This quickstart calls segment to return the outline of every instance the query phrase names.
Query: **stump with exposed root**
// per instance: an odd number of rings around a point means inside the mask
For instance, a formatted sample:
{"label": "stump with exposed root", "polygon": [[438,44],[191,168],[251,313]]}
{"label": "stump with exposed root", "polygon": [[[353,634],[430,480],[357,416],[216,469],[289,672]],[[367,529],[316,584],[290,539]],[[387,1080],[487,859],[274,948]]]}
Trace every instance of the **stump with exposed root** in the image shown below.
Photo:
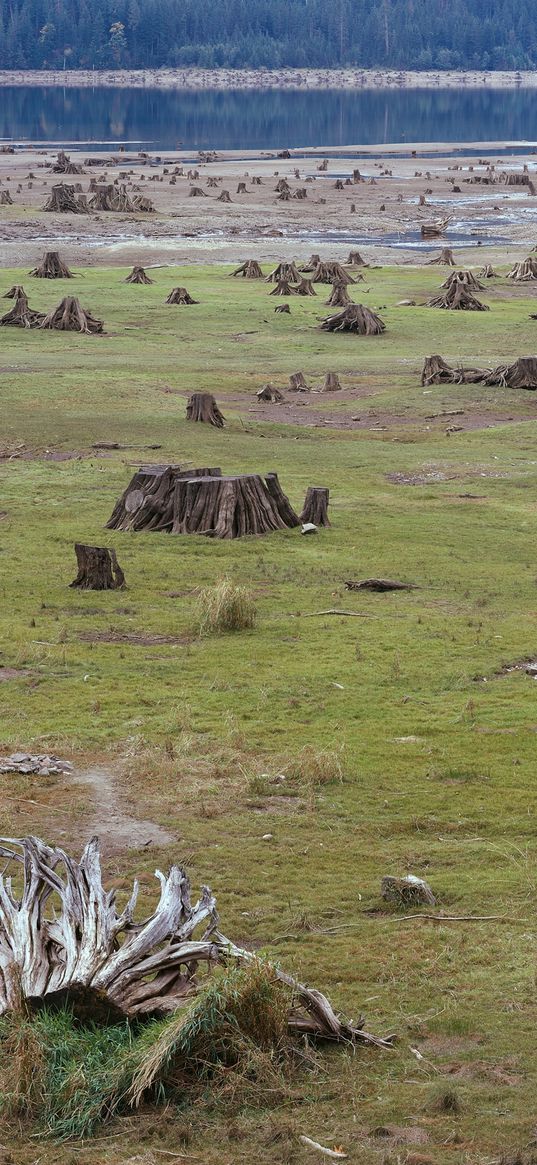
{"label": "stump with exposed root", "polygon": [[301,370],[289,376],[289,390],[293,392],[309,392],[310,389]]}
{"label": "stump with exposed root", "polygon": [[342,388],[338,374],[331,371],[327,371],[323,385],[321,389],[322,392],[329,392],[340,391]]}
{"label": "stump with exposed root", "polygon": [[321,329],[333,332],[346,332],[361,335],[380,335],[387,329],[383,320],[374,312],[362,304],[351,304],[342,311],[325,319],[321,325]]}
{"label": "stump with exposed root", "polygon": [[52,187],[50,195],[43,208],[43,211],[57,213],[70,213],[75,214],[88,213],[88,209],[83,198],[76,195],[75,186],[61,183]]}
{"label": "stump with exposed root", "polygon": [[155,281],[148,275],[143,266],[134,266],[132,270],[123,282],[130,284],[152,285]]}
{"label": "stump with exposed root", "polygon": [[284,399],[283,393],[277,388],[268,382],[257,391],[256,396],[259,401],[275,403],[281,403]]}
{"label": "stump with exposed root", "polygon": [[427,265],[447,265],[455,268],[455,261],[452,249],[448,248],[443,248],[439,256],[437,256],[427,261]]}
{"label": "stump with exposed root", "polygon": [[93,317],[90,312],[84,309],[76,297],[65,297],[57,307],[46,314],[39,326],[44,329],[77,332],[85,334],[102,334],[104,326],[103,322]]}
{"label": "stump with exposed root", "polygon": [[166,304],[183,305],[191,305],[198,304],[199,301],[197,301],[191,297],[188,291],[185,287],[174,287],[166,299]]}
{"label": "stump with exposed root", "polygon": [[444,295],[432,297],[425,305],[427,307],[448,310],[477,311],[482,312],[490,310],[489,306],[477,299],[464,281],[454,276]]}
{"label": "stump with exposed root", "polygon": [[47,251],[39,265],[29,272],[31,276],[44,279],[69,279],[74,278],[74,274],[60,257],[59,253],[55,251]]}
{"label": "stump with exposed root", "polygon": [[27,296],[23,293],[14,298],[14,306],[0,318],[0,326],[10,326],[28,329],[38,328],[42,325],[45,318],[44,314],[29,308]]}
{"label": "stump with exposed root", "polygon": [[330,296],[325,302],[327,306],[336,307],[345,307],[353,303],[347,292],[346,285],[342,283],[334,283]]}
{"label": "stump with exposed root", "polygon": [[258,262],[254,259],[249,259],[244,262],[236,269],[232,273],[233,277],[241,276],[247,279],[262,279],[263,275],[262,270]]}

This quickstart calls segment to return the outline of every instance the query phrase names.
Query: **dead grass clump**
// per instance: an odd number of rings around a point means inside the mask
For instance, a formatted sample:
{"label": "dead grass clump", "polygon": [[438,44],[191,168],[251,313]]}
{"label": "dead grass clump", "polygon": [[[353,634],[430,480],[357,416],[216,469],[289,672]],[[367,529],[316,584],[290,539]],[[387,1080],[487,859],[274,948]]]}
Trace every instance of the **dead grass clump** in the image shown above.
{"label": "dead grass clump", "polygon": [[311,745],[307,745],[293,758],[286,764],[283,770],[288,780],[311,787],[316,787],[343,782],[343,772],[344,752],[343,748],[329,749],[318,749]]}
{"label": "dead grass clump", "polygon": [[228,578],[224,578],[212,587],[205,589],[200,593],[198,605],[199,615],[199,635],[204,635],[228,633],[252,629],[255,625],[257,612],[252,594],[246,587],[235,584]]}
{"label": "dead grass clump", "polygon": [[438,1113],[459,1113],[462,1107],[460,1097],[456,1090],[449,1086],[444,1084],[439,1084],[433,1088],[429,1100],[428,1107],[430,1111]]}
{"label": "dead grass clump", "polygon": [[15,1117],[34,1117],[43,1105],[43,1088],[45,1068],[45,1050],[38,1031],[22,1010],[19,1014],[11,1013],[8,1021],[4,1020],[0,1026],[0,1038],[2,1046],[0,1073],[0,1093],[3,1114]]}

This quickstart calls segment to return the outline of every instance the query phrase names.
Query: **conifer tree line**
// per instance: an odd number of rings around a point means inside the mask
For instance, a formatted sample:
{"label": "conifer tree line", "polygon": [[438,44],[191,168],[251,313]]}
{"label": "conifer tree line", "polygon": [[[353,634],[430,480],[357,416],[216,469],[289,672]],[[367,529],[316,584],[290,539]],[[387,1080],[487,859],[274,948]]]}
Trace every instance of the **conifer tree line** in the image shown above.
{"label": "conifer tree line", "polygon": [[335,67],[339,66],[435,69],[525,69],[537,67],[537,25],[534,0],[302,0],[90,0],[0,0],[0,69],[197,67],[217,68]]}

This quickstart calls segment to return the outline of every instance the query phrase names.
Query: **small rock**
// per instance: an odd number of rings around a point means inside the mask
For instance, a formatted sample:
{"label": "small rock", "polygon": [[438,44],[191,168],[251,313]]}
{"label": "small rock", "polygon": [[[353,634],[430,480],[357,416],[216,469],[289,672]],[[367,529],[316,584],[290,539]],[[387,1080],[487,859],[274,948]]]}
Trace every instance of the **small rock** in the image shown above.
{"label": "small rock", "polygon": [[308,535],[317,533],[317,527],[314,523],[307,522],[302,525],[301,533],[304,535]]}
{"label": "small rock", "polygon": [[266,834],[262,836],[262,840],[267,841],[269,841],[273,839],[273,834],[269,833]]}

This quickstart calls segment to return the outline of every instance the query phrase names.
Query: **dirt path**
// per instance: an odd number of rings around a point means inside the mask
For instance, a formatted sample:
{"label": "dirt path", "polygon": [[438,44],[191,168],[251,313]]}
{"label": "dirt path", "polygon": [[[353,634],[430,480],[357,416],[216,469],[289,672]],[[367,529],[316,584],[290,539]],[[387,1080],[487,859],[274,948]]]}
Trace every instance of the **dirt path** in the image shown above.
{"label": "dirt path", "polygon": [[141,849],[150,846],[160,846],[167,845],[174,841],[174,836],[159,825],[149,820],[136,818],[129,811],[120,786],[112,772],[104,767],[95,767],[74,773],[73,782],[78,785],[86,786],[94,799],[93,813],[85,825],[85,831],[88,836],[93,833],[99,836],[104,854],[116,853],[125,849]]}

